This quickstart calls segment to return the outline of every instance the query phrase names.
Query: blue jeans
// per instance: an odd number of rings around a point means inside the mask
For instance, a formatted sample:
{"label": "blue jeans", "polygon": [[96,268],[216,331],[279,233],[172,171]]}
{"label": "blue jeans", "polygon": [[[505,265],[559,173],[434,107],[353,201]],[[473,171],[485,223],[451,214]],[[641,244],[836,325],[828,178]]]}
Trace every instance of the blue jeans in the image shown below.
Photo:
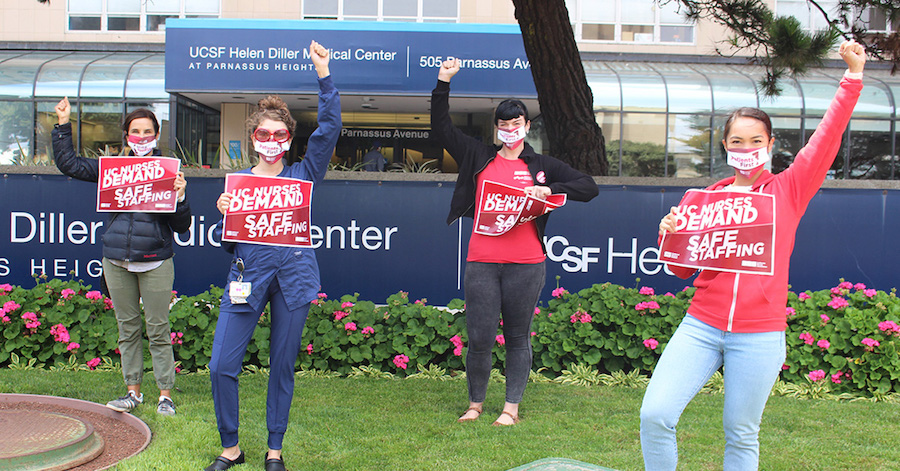
{"label": "blue jeans", "polygon": [[724,366],[724,400],[723,423],[725,435],[724,471],[758,469],[759,453],[758,433],[763,410],[785,359],[785,335],[783,331],[755,333],[736,333],[719,330],[687,314],[665,349],[653,373],[642,403],[640,434],[645,467],[649,471],[676,469],[678,455],[676,437],[676,426],[682,411],[720,366]]}

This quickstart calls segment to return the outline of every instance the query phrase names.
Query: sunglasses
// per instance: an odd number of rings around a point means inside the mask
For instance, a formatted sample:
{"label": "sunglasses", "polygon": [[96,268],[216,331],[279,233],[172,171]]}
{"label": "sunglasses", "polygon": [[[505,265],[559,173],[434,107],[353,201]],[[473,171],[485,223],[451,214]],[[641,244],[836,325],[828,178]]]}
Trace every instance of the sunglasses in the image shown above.
{"label": "sunglasses", "polygon": [[273,140],[280,143],[285,142],[291,138],[290,132],[286,129],[280,129],[274,132],[264,128],[258,128],[253,132],[253,136],[257,141],[262,142]]}

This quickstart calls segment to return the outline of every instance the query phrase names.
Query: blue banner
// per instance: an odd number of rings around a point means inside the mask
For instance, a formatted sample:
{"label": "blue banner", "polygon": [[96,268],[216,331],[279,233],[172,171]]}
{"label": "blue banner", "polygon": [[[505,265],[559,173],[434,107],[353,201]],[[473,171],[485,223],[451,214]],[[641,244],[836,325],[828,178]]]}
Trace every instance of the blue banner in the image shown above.
{"label": "blue banner", "polygon": [[251,92],[274,93],[317,93],[316,74],[307,49],[312,39],[331,49],[330,68],[341,93],[428,95],[434,87],[441,62],[451,56],[461,59],[461,73],[453,80],[455,96],[514,96],[520,98],[537,98],[518,25],[409,23],[291,20],[170,19],[166,23],[166,88],[168,92],[234,93]]}
{"label": "blue banner", "polygon": [[[333,296],[357,292],[361,298],[381,302],[400,289],[436,305],[464,296],[461,283],[472,219],[448,226],[445,222],[454,185],[446,182],[411,182],[327,180],[316,188],[313,195],[312,232],[322,275],[323,291]],[[667,274],[657,259],[657,228],[660,217],[676,204],[686,188],[678,187],[602,185],[599,196],[589,203],[570,202],[552,213],[547,229],[547,284],[541,298],[547,300],[557,283],[571,292],[606,281],[629,287],[650,285],[659,293],[679,290],[691,283]],[[0,197],[4,202],[0,215],[0,282],[31,286],[33,272],[61,278],[74,277],[96,285],[100,273],[101,239],[108,216],[93,211],[97,185],[57,175],[9,174],[0,179]],[[841,278],[885,291],[898,285],[895,267],[900,266],[900,254],[887,235],[900,233],[900,190],[823,189],[812,201],[798,229],[789,280],[794,290],[821,289],[835,286]],[[176,236],[176,291],[194,295],[214,285],[223,286],[231,256],[211,240],[212,227],[221,219],[214,205],[225,184],[222,178],[189,178],[187,196],[195,215],[189,233]]]}

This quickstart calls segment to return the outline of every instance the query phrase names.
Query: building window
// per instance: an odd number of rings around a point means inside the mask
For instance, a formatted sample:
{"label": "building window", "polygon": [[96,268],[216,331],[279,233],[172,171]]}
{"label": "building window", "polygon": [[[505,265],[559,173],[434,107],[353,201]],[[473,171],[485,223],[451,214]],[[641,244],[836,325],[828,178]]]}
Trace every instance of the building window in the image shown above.
{"label": "building window", "polygon": [[589,0],[566,0],[566,4],[576,39],[582,41],[604,41],[626,43],[694,43],[695,27],[694,23],[685,19],[679,10],[677,2],[669,2],[661,6],[654,0],[609,0],[605,1]]}
{"label": "building window", "polygon": [[459,22],[459,0],[304,0],[303,5],[303,19],[322,19],[370,21],[429,22]]}
{"label": "building window", "polygon": [[68,31],[129,31],[164,32],[165,22],[168,18],[218,18],[221,10],[220,0],[156,0],[152,1],[138,0],[67,0]]}

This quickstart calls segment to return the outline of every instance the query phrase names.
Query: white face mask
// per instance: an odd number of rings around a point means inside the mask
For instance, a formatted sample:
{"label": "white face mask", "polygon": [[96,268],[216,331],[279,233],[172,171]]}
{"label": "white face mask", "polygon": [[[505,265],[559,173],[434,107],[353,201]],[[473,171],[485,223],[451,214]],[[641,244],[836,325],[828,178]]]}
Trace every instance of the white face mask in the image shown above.
{"label": "white face mask", "polygon": [[150,154],[157,145],[157,139],[154,137],[141,138],[137,136],[128,136],[128,143],[134,154],[138,156],[144,156]]}
{"label": "white face mask", "polygon": [[514,149],[523,142],[527,132],[524,125],[509,131],[498,129],[497,136],[500,141],[509,148]]}
{"label": "white face mask", "polygon": [[766,146],[757,149],[727,150],[727,164],[737,170],[743,175],[749,177],[757,172],[754,171],[759,169],[769,161],[771,157]]}
{"label": "white face mask", "polygon": [[290,149],[290,140],[281,143],[274,141],[267,141],[263,142],[254,140],[254,150],[260,155],[261,159],[270,164],[273,164],[280,160],[284,153]]}

